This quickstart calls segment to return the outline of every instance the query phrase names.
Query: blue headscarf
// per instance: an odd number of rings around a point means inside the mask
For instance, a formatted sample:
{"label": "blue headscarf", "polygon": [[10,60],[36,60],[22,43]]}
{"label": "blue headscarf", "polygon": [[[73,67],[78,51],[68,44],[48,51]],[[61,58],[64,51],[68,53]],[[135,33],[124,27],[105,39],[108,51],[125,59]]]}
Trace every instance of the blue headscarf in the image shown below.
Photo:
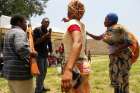
{"label": "blue headscarf", "polygon": [[117,23],[118,22],[118,18],[117,14],[113,13],[108,13],[110,14],[106,14],[108,15],[106,16],[111,23]]}

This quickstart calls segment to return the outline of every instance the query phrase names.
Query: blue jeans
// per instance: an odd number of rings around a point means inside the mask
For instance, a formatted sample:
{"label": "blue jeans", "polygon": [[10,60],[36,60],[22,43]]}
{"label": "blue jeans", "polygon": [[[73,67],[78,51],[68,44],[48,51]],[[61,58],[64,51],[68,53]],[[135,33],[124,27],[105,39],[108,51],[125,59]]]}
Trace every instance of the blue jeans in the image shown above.
{"label": "blue jeans", "polygon": [[37,60],[38,62],[38,66],[40,73],[41,74],[36,77],[36,84],[35,93],[42,93],[42,91],[44,86],[43,82],[44,84],[44,80],[47,72],[47,59],[46,58],[48,57],[45,57],[38,55]]}

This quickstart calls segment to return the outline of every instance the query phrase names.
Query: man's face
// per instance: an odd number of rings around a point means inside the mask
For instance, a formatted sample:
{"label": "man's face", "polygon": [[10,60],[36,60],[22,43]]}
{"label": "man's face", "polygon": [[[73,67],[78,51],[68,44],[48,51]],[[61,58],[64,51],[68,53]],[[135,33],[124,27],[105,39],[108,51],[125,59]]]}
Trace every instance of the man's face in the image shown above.
{"label": "man's face", "polygon": [[42,20],[44,21],[42,21],[42,25],[44,28],[48,28],[49,24],[49,21]]}
{"label": "man's face", "polygon": [[107,17],[106,17],[104,22],[104,26],[107,27],[111,26],[110,25],[110,23]]}
{"label": "man's face", "polygon": [[24,18],[22,22],[19,22],[19,25],[25,32],[27,28],[27,23],[25,19]]}

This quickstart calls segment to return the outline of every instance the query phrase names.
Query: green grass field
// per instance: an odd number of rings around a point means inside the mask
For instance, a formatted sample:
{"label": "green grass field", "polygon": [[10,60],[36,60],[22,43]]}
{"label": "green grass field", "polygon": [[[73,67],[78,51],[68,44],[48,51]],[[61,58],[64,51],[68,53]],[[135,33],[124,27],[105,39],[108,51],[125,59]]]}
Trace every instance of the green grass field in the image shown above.
{"label": "green grass field", "polygon": [[[113,89],[111,88],[109,84],[110,84],[108,74],[108,56],[94,56],[93,58],[92,56],[92,60],[91,67],[92,71],[90,76],[91,92],[92,93],[113,93]],[[58,72],[56,67],[50,67],[52,68],[48,68],[48,71],[45,82],[45,85],[51,89],[51,91],[46,93],[61,93],[60,83],[61,77],[59,73]],[[140,93],[140,60],[139,58],[138,62],[133,65],[131,70],[130,85],[130,93]],[[0,78],[0,93],[9,93],[8,90],[7,82],[2,78]]]}

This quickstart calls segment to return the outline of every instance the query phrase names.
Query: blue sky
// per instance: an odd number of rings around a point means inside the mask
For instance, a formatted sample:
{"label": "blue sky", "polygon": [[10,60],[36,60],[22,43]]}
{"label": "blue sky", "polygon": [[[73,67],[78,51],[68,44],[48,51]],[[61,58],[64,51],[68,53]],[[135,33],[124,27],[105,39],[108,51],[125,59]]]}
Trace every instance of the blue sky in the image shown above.
{"label": "blue sky", "polygon": [[[105,28],[103,24],[105,16],[109,13],[112,12],[117,13],[119,17],[119,21],[118,23],[125,25],[129,30],[129,31],[134,33],[140,41],[140,0],[81,0],[85,5],[86,11],[84,16],[82,20],[85,23],[87,30],[88,31],[96,35],[99,35],[105,31]],[[49,18],[51,23],[50,26],[51,27],[56,31],[64,32],[65,28],[65,24],[60,20],[64,17],[66,17],[67,11],[67,5],[69,1],[70,0],[51,0],[47,3],[47,7],[45,10],[46,13],[41,16],[36,16],[31,18],[33,27],[40,26],[40,21],[41,23],[42,18],[47,17]]]}

